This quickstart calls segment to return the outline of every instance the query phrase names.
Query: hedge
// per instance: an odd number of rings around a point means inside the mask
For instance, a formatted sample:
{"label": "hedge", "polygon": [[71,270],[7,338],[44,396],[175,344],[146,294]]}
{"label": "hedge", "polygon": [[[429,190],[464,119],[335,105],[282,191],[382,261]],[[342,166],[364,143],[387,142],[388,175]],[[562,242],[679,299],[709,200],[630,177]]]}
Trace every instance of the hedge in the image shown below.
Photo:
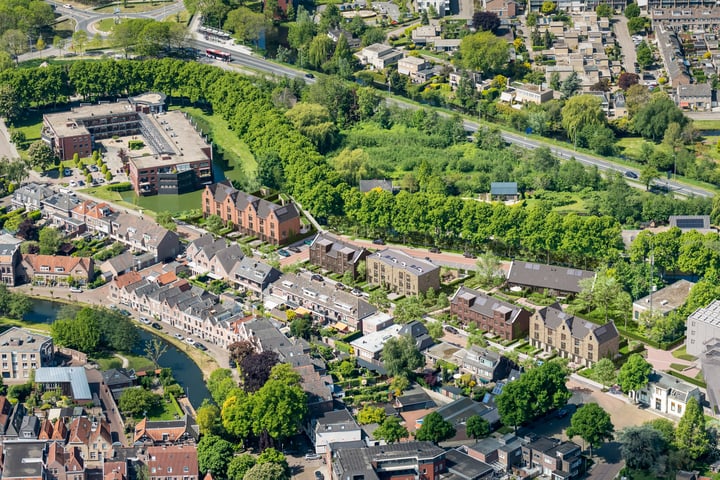
{"label": "hedge", "polygon": [[697,379],[690,377],[684,375],[680,373],[670,369],[667,373],[675,377],[694,385],[703,388],[707,388],[706,383]]}
{"label": "hedge", "polygon": [[120,182],[122,183],[112,184],[107,186],[107,190],[109,191],[118,192],[123,192],[132,190],[132,186],[130,182]]}

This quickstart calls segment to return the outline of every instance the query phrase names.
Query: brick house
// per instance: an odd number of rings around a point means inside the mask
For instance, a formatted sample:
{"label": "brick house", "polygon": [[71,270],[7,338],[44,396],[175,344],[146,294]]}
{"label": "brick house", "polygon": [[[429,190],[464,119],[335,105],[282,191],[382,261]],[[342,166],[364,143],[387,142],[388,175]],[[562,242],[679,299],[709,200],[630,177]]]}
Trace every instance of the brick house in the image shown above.
{"label": "brick house", "polygon": [[480,329],[493,332],[507,341],[525,337],[529,329],[530,313],[520,307],[494,298],[476,290],[461,286],[450,301],[451,314],[457,316],[459,320],[465,324],[473,323]]}
{"label": "brick house", "polygon": [[354,279],[357,274],[358,265],[369,255],[368,251],[362,247],[353,245],[326,233],[319,233],[314,239],[309,249],[309,258],[311,264],[316,265],[333,272],[342,275],[346,272],[350,272]]}
{"label": "brick house", "polygon": [[52,286],[55,285],[69,285],[72,279],[79,284],[85,284],[92,281],[94,276],[94,260],[90,257],[70,257],[51,255],[29,254],[23,254],[20,271],[21,278],[26,282],[31,282],[38,285]]}
{"label": "brick house", "polygon": [[426,292],[432,287],[436,292],[440,286],[439,272],[441,268],[428,261],[418,259],[398,250],[388,248],[369,255],[366,259],[367,282],[371,284],[379,285],[401,295],[415,295]]}
{"label": "brick house", "polygon": [[199,476],[199,472],[197,450],[195,446],[168,446],[148,447],[147,452],[148,459],[147,463],[149,476],[149,480],[198,480]]}
{"label": "brick house", "polygon": [[548,352],[557,350],[561,358],[568,358],[571,362],[589,367],[601,358],[614,358],[619,349],[619,334],[613,322],[609,322],[604,325],[597,325],[564,312],[559,304],[555,303],[536,312],[531,318],[530,341],[533,346]]}
{"label": "brick house", "polygon": [[205,186],[202,196],[202,208],[204,216],[217,215],[226,223],[231,222],[235,229],[246,235],[253,235],[264,241],[275,245],[286,244],[299,233],[301,228],[300,215],[295,205],[291,201],[284,205],[280,205],[238,190],[227,182],[222,182]]}

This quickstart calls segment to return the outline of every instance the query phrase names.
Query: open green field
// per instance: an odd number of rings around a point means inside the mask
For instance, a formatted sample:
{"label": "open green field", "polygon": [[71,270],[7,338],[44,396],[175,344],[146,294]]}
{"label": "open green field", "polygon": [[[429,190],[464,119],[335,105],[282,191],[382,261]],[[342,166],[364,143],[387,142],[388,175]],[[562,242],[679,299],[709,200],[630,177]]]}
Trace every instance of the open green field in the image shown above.
{"label": "open green field", "polygon": [[95,24],[95,28],[103,32],[111,32],[116,23],[114,18],[104,18]]}
{"label": "open green field", "polygon": [[121,198],[124,203],[133,205],[137,208],[154,212],[168,211],[172,213],[201,208],[201,202],[202,190],[180,195],[158,195],[142,197],[137,197],[132,191],[120,193]]}
{"label": "open green field", "polygon": [[190,21],[190,13],[186,10],[182,10],[182,11],[164,18],[163,21],[173,22],[177,23],[186,24]]}
{"label": "open green field", "polygon": [[[153,368],[153,363],[145,357],[125,353],[121,355],[129,360],[129,367],[137,371],[147,370]],[[100,366],[102,370],[106,370],[114,368],[121,368],[123,363],[122,359],[114,356],[109,355],[101,358],[93,358],[93,360]]]}
{"label": "open green field", "polygon": [[720,130],[720,119],[718,120],[694,120],[693,123],[695,127],[699,130]]}
{"label": "open green field", "polygon": [[[192,107],[183,107],[181,110],[188,112],[200,125],[203,130],[209,129],[209,133],[215,143],[222,147],[225,156],[231,169],[224,171],[226,177],[231,180],[243,180],[245,175],[254,176],[257,170],[257,163],[247,144],[244,143],[229,127],[227,122],[218,115],[209,114],[201,109]],[[231,168],[235,165],[240,165],[239,169]]]}
{"label": "open green field", "polygon": [[115,8],[119,9],[120,13],[140,13],[159,9],[174,2],[170,2],[153,1],[149,2],[127,2],[125,6],[121,3],[107,5],[94,10],[99,13],[115,13]]}

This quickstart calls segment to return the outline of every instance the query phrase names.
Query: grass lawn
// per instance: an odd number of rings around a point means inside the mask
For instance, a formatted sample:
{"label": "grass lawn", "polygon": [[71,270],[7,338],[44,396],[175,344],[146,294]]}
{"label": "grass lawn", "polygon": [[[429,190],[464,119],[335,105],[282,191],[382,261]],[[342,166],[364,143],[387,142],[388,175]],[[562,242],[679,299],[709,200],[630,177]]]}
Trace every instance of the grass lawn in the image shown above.
{"label": "grass lawn", "polygon": [[699,130],[720,130],[720,120],[694,120],[693,123],[695,127]]}
{"label": "grass lawn", "polygon": [[95,24],[95,28],[103,32],[111,32],[113,28],[115,25],[115,19],[113,18],[106,18],[101,20]]}
{"label": "grass lawn", "polygon": [[43,323],[35,323],[21,320],[17,319],[12,319],[5,317],[0,317],[0,331],[4,331],[13,326],[28,329],[26,330],[35,331],[44,334],[49,334],[51,325]]}
{"label": "grass lawn", "polygon": [[686,347],[684,344],[683,346],[671,352],[673,356],[674,357],[683,360],[689,361],[693,361],[697,360],[697,358],[691,355],[687,354]]}
{"label": "grass lawn", "polygon": [[190,15],[187,10],[183,10],[175,14],[170,15],[162,20],[175,23],[187,24],[190,19]]}
{"label": "grass lawn", "polygon": [[[257,163],[247,144],[241,141],[235,132],[230,129],[227,122],[218,115],[210,115],[198,108],[185,107],[181,109],[187,112],[193,117],[198,119],[209,127],[211,136],[214,142],[222,147],[227,158],[230,169],[224,172],[228,179],[233,179],[242,180],[245,174],[250,175],[254,175],[257,170]],[[241,165],[241,170],[236,171],[232,167],[234,163]]]}
{"label": "grass lawn", "polygon": [[[172,402],[167,402],[163,399],[159,405],[147,412],[147,416],[149,420],[174,420],[183,414],[183,413],[178,410]],[[139,421],[142,418],[138,418]]]}
{"label": "grass lawn", "polygon": [[173,2],[166,2],[152,1],[150,2],[140,2],[132,3],[128,2],[125,6],[121,3],[110,5],[95,9],[95,12],[102,13],[114,13],[116,8],[119,9],[121,13],[136,13],[145,12],[162,8],[163,6],[171,4]]}
{"label": "grass lawn", "polygon": [[72,19],[67,18],[55,23],[54,28],[56,34],[62,38],[67,38],[71,37],[75,30],[76,22]]}
{"label": "grass lawn", "polygon": [[120,193],[123,203],[133,205],[133,208],[140,208],[154,212],[169,211],[173,213],[194,209],[201,208],[202,189],[197,191],[179,195],[158,195],[142,197],[137,197],[132,191]]}
{"label": "grass lawn", "polygon": [[37,111],[32,111],[26,110],[22,118],[16,120],[10,128],[10,130],[16,130],[21,131],[25,134],[28,145],[33,142],[40,139],[43,120],[42,119],[42,113]]}
{"label": "grass lawn", "polygon": [[616,145],[620,153],[630,159],[635,159],[640,157],[640,149],[642,144],[649,143],[653,146],[655,150],[667,150],[666,146],[662,144],[655,144],[640,137],[623,137],[617,141]]}
{"label": "grass lawn", "polygon": [[[144,357],[132,354],[122,353],[121,356],[127,358],[129,362],[129,368],[139,371],[147,370],[153,368],[153,364],[151,361]],[[108,354],[105,356],[92,359],[100,366],[102,370],[107,370],[113,368],[121,368],[123,362],[121,358]]]}

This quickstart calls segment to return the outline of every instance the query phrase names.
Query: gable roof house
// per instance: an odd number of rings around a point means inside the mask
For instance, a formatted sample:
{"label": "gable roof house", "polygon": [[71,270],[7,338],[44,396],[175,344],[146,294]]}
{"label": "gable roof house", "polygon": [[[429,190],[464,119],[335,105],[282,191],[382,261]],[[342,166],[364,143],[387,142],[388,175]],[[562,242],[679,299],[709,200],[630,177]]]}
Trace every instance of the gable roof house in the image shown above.
{"label": "gable roof house", "polygon": [[103,463],[106,458],[112,458],[112,439],[109,427],[107,423],[104,419],[92,421],[87,417],[75,417],[70,424],[68,440],[66,444],[66,448],[75,447],[79,449],[80,455],[84,460],[88,468],[102,468]]}
{"label": "gable roof house", "polygon": [[199,476],[198,457],[196,447],[187,445],[175,445],[173,446],[154,446],[147,449],[148,458],[147,463],[150,480],[198,480]]}
{"label": "gable roof house", "polygon": [[74,208],[71,212],[71,217],[79,220],[85,223],[87,230],[91,232],[99,232],[109,236],[111,229],[111,219],[114,215],[113,211],[107,203],[100,203],[89,200],[85,200]]}
{"label": "gable roof house", "polygon": [[188,261],[188,265],[194,275],[202,275],[210,272],[210,262],[218,252],[228,247],[227,241],[223,238],[216,238],[210,234],[205,234],[187,245],[185,254]]}
{"label": "gable roof house", "polygon": [[309,249],[309,255],[310,263],[321,267],[337,274],[342,275],[346,272],[350,272],[354,279],[357,274],[357,269],[361,261],[369,255],[368,251],[362,247],[351,244],[326,233],[318,233],[313,240]]}
{"label": "gable roof house", "polygon": [[511,288],[516,286],[522,288],[526,288],[535,291],[545,291],[549,294],[554,295],[574,295],[580,292],[581,288],[579,282],[585,278],[595,278],[595,272],[551,265],[539,264],[514,260],[510,266],[507,277],[507,285]]}
{"label": "gable roof house", "polygon": [[59,443],[53,442],[48,445],[47,455],[45,464],[48,480],[85,480],[86,474],[85,463],[78,448],[72,447],[66,451]]}
{"label": "gable roof house", "polygon": [[601,358],[613,358],[617,355],[619,348],[619,334],[612,320],[604,325],[597,325],[564,312],[560,304],[556,303],[538,310],[531,318],[530,341],[533,347],[544,349],[547,353],[556,350],[561,357],[570,359],[570,361],[579,365],[590,366]]}
{"label": "gable roof house", "polygon": [[0,239],[0,282],[11,287],[15,286],[19,275],[19,269],[18,269],[21,259],[21,255],[20,242],[5,242]]}
{"label": "gable roof house", "polygon": [[519,197],[517,182],[491,182],[490,193],[490,199],[494,201],[518,201]]}
{"label": "gable roof house", "polygon": [[154,254],[156,262],[175,258],[180,250],[179,240],[176,233],[168,230],[152,221],[144,219],[135,215],[120,213],[112,220],[110,237],[128,246],[132,249]]}
{"label": "gable roof house", "polygon": [[20,186],[13,191],[11,203],[14,206],[20,208],[25,208],[27,211],[40,210],[42,206],[42,201],[54,194],[53,190],[44,185],[33,183],[27,183]]}
{"label": "gable roof house", "polygon": [[461,370],[472,374],[480,381],[484,383],[493,382],[506,378],[514,366],[514,364],[504,356],[496,352],[491,351],[476,345],[472,345],[466,348],[458,350],[453,356],[453,363],[457,364]]}
{"label": "gable roof house", "polygon": [[673,416],[678,419],[682,417],[690,398],[694,398],[701,404],[704,399],[704,395],[698,387],[673,376],[663,372],[653,371],[648,377],[648,383],[644,388],[637,392],[630,392],[636,401],[664,414]]}
{"label": "gable roof house", "polygon": [[235,263],[229,273],[229,280],[236,285],[238,289],[250,292],[252,296],[259,298],[264,290],[278,280],[283,273],[268,264],[248,256]]}
{"label": "gable roof house", "polygon": [[171,420],[151,421],[145,418],[136,424],[134,434],[134,445],[152,445],[156,446],[167,445],[194,445],[199,439],[199,428],[192,417],[186,414],[180,420]]}
{"label": "gable roof house", "polygon": [[313,418],[310,423],[309,434],[312,443],[314,444],[316,453],[322,454],[328,450],[330,443],[341,442],[359,441],[362,440],[362,430],[353,417],[345,408],[324,413]]}
{"label": "gable roof house", "polygon": [[530,313],[519,306],[500,300],[476,290],[461,286],[450,300],[450,308],[451,314],[456,315],[461,322],[465,324],[473,323],[480,329],[491,332],[502,337],[506,341],[522,338],[527,334],[529,327]]}
{"label": "gable roof house", "polygon": [[206,186],[202,194],[202,207],[204,216],[219,215],[225,223],[231,222],[236,229],[245,235],[252,235],[263,241],[276,245],[288,243],[301,231],[300,214],[294,203],[277,204],[251,194],[237,190],[228,182],[221,182]]}
{"label": "gable roof house", "polygon": [[71,279],[80,284],[88,283],[92,281],[94,276],[94,260],[90,257],[72,257],[51,255],[29,254],[23,254],[19,272],[20,276],[24,282],[30,282],[37,285],[53,286],[56,285],[68,285]]}
{"label": "gable roof house", "polygon": [[114,399],[118,401],[120,396],[126,389],[134,386],[137,379],[134,370],[127,370],[123,368],[114,368],[102,372],[103,383],[108,387]]}

